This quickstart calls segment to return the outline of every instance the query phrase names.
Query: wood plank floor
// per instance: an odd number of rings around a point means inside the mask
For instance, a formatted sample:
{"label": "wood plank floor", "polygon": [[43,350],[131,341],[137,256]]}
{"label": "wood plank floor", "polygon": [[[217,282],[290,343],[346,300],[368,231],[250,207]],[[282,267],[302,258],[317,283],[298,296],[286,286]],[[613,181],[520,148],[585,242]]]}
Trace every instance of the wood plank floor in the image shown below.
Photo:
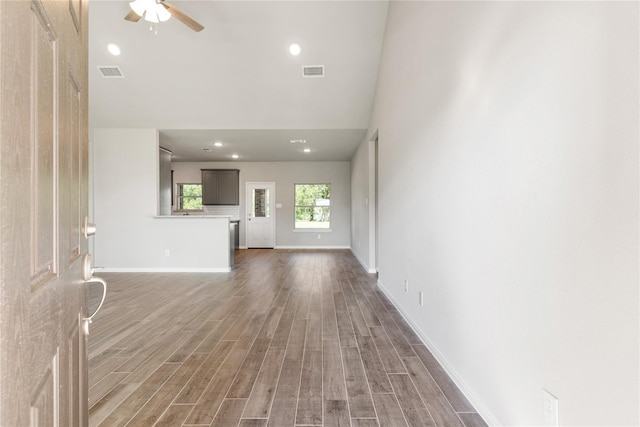
{"label": "wood plank floor", "polygon": [[[238,426],[242,427],[331,426],[367,427],[372,426],[487,426],[388,300],[377,288],[375,277],[364,272],[350,251],[239,250],[234,272],[221,274],[189,273],[104,273],[110,287],[106,302],[92,324],[89,341],[90,426]],[[99,294],[97,287],[91,298],[94,305]]]}

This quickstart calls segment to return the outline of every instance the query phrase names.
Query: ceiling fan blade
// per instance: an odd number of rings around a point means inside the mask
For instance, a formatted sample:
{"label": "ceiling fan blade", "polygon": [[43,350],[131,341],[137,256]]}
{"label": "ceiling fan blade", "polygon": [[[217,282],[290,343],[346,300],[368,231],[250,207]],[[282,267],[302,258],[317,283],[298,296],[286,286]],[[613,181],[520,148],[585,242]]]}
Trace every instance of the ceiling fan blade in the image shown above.
{"label": "ceiling fan blade", "polygon": [[194,31],[198,32],[203,31],[204,27],[196,21],[174,6],[162,0],[160,4],[162,4],[171,14],[174,17],[181,22],[186,25]]}
{"label": "ceiling fan blade", "polygon": [[140,16],[132,10],[123,18],[128,21],[134,22],[138,22],[141,18],[141,16]]}

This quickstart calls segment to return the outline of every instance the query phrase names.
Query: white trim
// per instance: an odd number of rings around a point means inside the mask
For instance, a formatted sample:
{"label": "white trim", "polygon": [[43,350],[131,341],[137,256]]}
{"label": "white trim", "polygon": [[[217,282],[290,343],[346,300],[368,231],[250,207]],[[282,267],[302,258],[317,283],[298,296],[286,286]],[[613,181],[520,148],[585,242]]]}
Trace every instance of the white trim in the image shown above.
{"label": "white trim", "polygon": [[376,229],[376,206],[378,202],[376,199],[377,194],[376,189],[377,168],[376,167],[376,148],[378,145],[378,128],[372,135],[368,143],[368,182],[369,186],[368,191],[368,216],[369,260],[372,265],[372,269],[376,272],[378,263],[376,249],[378,236],[375,234],[380,231]]}
{"label": "white trim", "polygon": [[376,283],[380,289],[399,312],[404,319],[418,336],[447,374],[487,424],[491,426],[496,425],[503,425],[477,396],[466,383],[444,356],[424,333],[420,328],[402,308],[402,307],[393,297],[379,279]]}
{"label": "white trim", "polygon": [[375,274],[376,272],[376,270],[369,267],[352,248],[350,248],[353,255],[359,262],[366,272],[370,274]]}
{"label": "white trim", "polygon": [[274,249],[350,249],[350,246],[275,246]]}
{"label": "white trim", "polygon": [[332,229],[320,228],[301,228],[295,229],[294,227],[293,232],[300,233],[328,233],[332,232]]}
{"label": "white trim", "polygon": [[239,248],[237,249],[244,250],[248,249],[248,247],[246,246],[239,246]]}
{"label": "white trim", "polygon": [[109,273],[114,272],[122,272],[126,273],[133,272],[166,273],[198,272],[221,273],[226,273],[231,272],[231,267],[221,268],[153,268],[120,268],[104,267],[106,268],[101,268],[100,272],[105,272]]}

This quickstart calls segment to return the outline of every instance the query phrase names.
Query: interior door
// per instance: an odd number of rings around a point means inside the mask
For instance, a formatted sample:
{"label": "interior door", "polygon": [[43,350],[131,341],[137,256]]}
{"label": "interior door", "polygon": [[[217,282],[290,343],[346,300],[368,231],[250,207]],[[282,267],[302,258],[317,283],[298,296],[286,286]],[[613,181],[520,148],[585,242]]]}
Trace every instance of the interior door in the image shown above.
{"label": "interior door", "polygon": [[0,426],[72,426],[87,425],[86,345],[87,285],[83,277],[83,266],[88,246],[83,228],[87,212],[87,138],[87,0],[35,1],[0,1],[0,155],[0,412]]}
{"label": "interior door", "polygon": [[247,223],[246,227],[247,243],[247,247],[252,248],[274,248],[275,244],[275,211],[274,207],[275,193],[275,183],[247,183],[247,189],[246,193],[247,197]]}

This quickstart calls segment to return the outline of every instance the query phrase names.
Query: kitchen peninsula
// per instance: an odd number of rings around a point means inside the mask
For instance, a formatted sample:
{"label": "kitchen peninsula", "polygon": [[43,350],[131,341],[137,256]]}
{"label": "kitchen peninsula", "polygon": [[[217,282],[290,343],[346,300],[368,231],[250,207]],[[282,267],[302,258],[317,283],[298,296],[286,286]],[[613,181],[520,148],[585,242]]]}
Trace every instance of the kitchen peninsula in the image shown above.
{"label": "kitchen peninsula", "polygon": [[227,272],[233,267],[234,233],[230,233],[231,220],[230,216],[212,215],[173,215],[169,216],[156,216],[155,219],[159,226],[165,242],[164,251],[167,268],[172,268],[176,271]]}

